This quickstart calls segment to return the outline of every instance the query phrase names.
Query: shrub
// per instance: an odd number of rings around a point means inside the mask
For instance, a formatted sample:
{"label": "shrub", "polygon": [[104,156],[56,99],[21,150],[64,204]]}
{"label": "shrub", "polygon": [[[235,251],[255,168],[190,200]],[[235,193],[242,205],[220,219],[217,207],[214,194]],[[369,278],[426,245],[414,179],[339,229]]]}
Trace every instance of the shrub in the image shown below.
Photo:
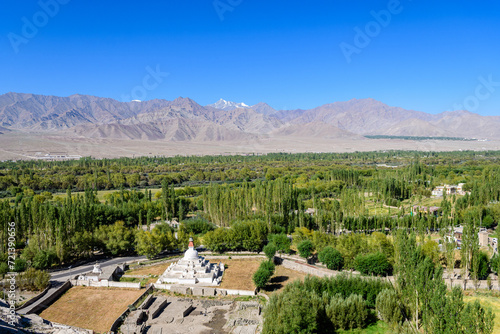
{"label": "shrub", "polygon": [[17,280],[18,286],[22,289],[32,291],[40,291],[44,289],[48,286],[50,278],[50,274],[45,271],[39,270],[32,268],[30,268],[18,276],[18,282]]}
{"label": "shrub", "polygon": [[365,255],[358,255],[355,259],[355,268],[363,274],[369,275],[373,274],[378,276],[387,275],[392,272],[392,267],[387,258],[384,254],[379,252]]}
{"label": "shrub", "polygon": [[379,318],[384,321],[391,325],[397,325],[402,321],[403,317],[401,308],[399,304],[399,299],[395,290],[391,289],[383,289],[378,295],[376,299],[376,310]]}
{"label": "shrub", "polygon": [[5,275],[8,271],[9,273],[9,268],[7,263],[6,262],[2,262],[0,265],[0,275]]}
{"label": "shrub", "polygon": [[322,263],[326,265],[328,269],[335,270],[341,270],[344,264],[344,260],[342,254],[337,250],[329,246],[327,246],[318,254],[318,258]]}
{"label": "shrub", "polygon": [[27,261],[21,258],[17,258],[14,263],[14,271],[17,272],[21,272],[25,270],[27,266]]}

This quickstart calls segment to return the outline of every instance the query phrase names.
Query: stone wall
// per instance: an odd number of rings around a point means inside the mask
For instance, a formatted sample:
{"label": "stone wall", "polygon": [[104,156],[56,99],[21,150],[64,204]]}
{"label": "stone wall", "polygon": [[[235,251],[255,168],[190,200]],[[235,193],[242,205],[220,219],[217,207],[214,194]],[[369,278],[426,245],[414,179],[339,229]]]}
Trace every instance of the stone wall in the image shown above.
{"label": "stone wall", "polygon": [[[116,333],[122,324],[124,320],[130,312],[131,311],[127,308],[114,322],[111,327],[109,332]],[[135,300],[131,305],[132,305],[137,308],[139,307],[144,296],[153,292],[153,286],[151,285],[146,289],[144,293]]]}
{"label": "stone wall", "polygon": [[175,285],[161,284],[153,283],[155,289],[162,289],[171,291],[175,293],[183,294],[187,295],[206,296],[225,295],[237,295],[252,296],[256,295],[256,290],[245,290],[225,289],[192,285]]}
{"label": "stone wall", "polygon": [[99,281],[79,280],[71,280],[72,285],[77,286],[103,287],[108,287],[127,288],[131,288],[140,289],[141,287],[140,283],[126,282],[119,282],[104,280]]}
{"label": "stone wall", "polygon": [[39,314],[49,306],[63,294],[72,287],[72,283],[68,280],[60,287],[49,296],[41,303],[32,308],[29,312],[29,314]]}
{"label": "stone wall", "polygon": [[19,309],[25,308],[31,305],[37,301],[44,296],[51,287],[51,283],[49,282],[48,286],[40,293],[29,300],[19,307],[15,309],[16,313]]}
{"label": "stone wall", "polygon": [[275,263],[281,263],[282,266],[289,269],[305,273],[311,275],[321,277],[325,276],[329,277],[337,275],[340,272],[320,268],[304,263],[298,261],[275,257]]}
{"label": "stone wall", "polygon": [[[328,277],[335,276],[341,273],[340,271],[335,271],[316,267],[300,261],[290,259],[282,258],[275,257],[275,263],[281,263],[282,266],[289,269],[301,272],[318,277],[322,277],[326,276]],[[456,279],[452,280],[448,279],[444,279],[444,282],[450,287],[459,287],[465,290],[475,290],[476,288],[473,280],[467,280],[464,285],[464,279]],[[482,280],[478,282],[478,289],[488,289],[487,280]],[[498,281],[492,280],[492,286],[489,288],[494,290],[498,289],[500,292],[500,284]],[[380,279],[386,279],[390,281],[390,282],[394,282],[394,276],[390,276],[386,278],[384,277]],[[376,279],[379,277],[363,276],[365,278],[371,278]],[[358,275],[360,273],[353,273]]]}

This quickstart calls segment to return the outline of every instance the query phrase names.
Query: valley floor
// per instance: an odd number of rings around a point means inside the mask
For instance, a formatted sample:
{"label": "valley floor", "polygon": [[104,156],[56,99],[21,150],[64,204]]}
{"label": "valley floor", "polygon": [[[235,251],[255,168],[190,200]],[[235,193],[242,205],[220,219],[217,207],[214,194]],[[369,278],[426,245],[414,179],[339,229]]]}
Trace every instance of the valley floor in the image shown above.
{"label": "valley floor", "polygon": [[58,154],[76,156],[91,156],[97,158],[106,158],[145,156],[205,155],[266,153],[285,152],[293,153],[304,152],[345,152],[391,150],[449,151],[460,150],[500,150],[500,141],[472,141],[426,140],[418,141],[394,139],[357,139],[341,138],[335,139],[288,137],[271,137],[262,139],[241,141],[181,142],[135,140],[119,139],[91,139],[80,137],[70,137],[62,134],[10,132],[8,133],[0,134],[0,160],[13,160],[41,158],[47,154],[53,155]]}

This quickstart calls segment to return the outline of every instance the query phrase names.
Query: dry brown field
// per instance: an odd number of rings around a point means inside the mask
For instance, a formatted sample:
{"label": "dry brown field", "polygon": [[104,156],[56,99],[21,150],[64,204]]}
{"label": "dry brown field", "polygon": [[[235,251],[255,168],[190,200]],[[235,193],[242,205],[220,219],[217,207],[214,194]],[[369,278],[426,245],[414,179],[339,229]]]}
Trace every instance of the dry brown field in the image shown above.
{"label": "dry brown field", "polygon": [[108,331],[113,323],[127,308],[131,304],[144,292],[144,290],[130,289],[106,288],[98,288],[77,286],[70,289],[53,304],[47,309],[40,314],[41,317],[50,321],[92,330],[96,332],[101,333]]}
{"label": "dry brown field", "polygon": [[260,264],[263,259],[249,258],[251,259],[227,259],[221,260],[227,267],[222,278],[220,288],[229,289],[250,290],[254,290],[255,288],[252,278],[253,273],[257,270]]}
{"label": "dry brown field", "polygon": [[162,274],[168,267],[173,262],[169,262],[167,263],[163,263],[155,265],[141,267],[136,269],[127,270],[125,273],[127,275],[154,275],[158,276]]}

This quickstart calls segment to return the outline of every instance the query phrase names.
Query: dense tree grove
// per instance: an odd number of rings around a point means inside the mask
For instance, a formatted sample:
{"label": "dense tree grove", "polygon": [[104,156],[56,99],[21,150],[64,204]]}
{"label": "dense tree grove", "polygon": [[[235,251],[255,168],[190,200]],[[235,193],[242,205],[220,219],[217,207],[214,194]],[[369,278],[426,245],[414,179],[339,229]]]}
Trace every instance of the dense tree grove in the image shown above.
{"label": "dense tree grove", "polygon": [[[8,248],[14,248],[18,256],[14,266],[15,271],[40,270],[99,255],[143,254],[152,259],[162,252],[186,249],[190,235],[213,252],[242,251],[264,252],[269,259],[295,251],[310,261],[318,261],[331,270],[355,270],[370,276],[395,275],[395,286],[370,287],[376,292],[370,294],[356,286],[370,283],[360,283],[353,278],[342,277],[353,292],[337,291],[326,283],[309,279],[305,286],[294,284],[271,300],[270,308],[282,315],[299,332],[320,332],[324,325],[340,329],[365,327],[376,315],[399,329],[438,333],[465,332],[489,333],[491,315],[478,304],[465,304],[458,291],[447,292],[442,282],[443,268],[450,273],[459,266],[463,276],[475,283],[500,269],[500,262],[488,247],[479,247],[478,231],[496,227],[500,219],[500,152],[386,152],[276,154],[239,156],[173,157],[153,157],[110,159],[83,158],[77,161],[0,161],[0,274],[5,273]],[[439,198],[431,197],[434,187],[462,184],[463,193],[445,194]],[[271,270],[263,268],[254,278],[259,286],[265,286]],[[458,226],[463,227],[459,251],[453,238],[453,231]],[[280,333],[279,324],[266,322],[265,330],[270,333]],[[9,246],[9,228],[13,221],[15,225],[15,244]],[[298,305],[296,311],[280,309],[287,304]],[[454,320],[442,315],[443,310],[456,316]],[[313,311],[305,314],[301,305]],[[468,314],[473,314],[479,321],[474,321]]]}

